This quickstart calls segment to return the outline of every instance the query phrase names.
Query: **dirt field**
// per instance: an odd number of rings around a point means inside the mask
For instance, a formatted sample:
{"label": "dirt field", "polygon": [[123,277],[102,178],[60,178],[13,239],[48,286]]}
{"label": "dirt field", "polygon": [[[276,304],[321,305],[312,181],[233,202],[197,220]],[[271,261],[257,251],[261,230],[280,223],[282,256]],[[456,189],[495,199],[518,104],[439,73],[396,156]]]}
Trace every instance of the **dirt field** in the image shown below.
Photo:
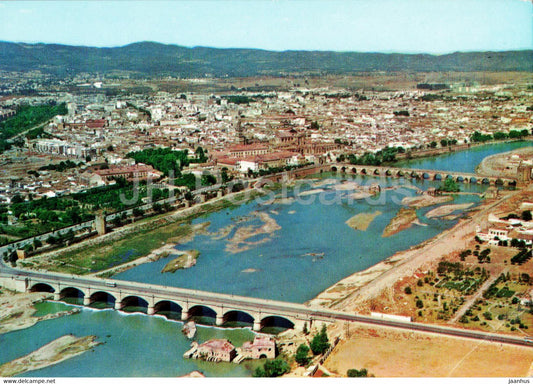
{"label": "dirt field", "polygon": [[329,371],[345,377],[348,369],[359,369],[366,368],[370,374],[380,377],[526,377],[533,361],[533,348],[504,345],[473,340],[440,336],[430,336],[416,332],[357,326],[351,325],[350,339],[341,341],[324,364]]}

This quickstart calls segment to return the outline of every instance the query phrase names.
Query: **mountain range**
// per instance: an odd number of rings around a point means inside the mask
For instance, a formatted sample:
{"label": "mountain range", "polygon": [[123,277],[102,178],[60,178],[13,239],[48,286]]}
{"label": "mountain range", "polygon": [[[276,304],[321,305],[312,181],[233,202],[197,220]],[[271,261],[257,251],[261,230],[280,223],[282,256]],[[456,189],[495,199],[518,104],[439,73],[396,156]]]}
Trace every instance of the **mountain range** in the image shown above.
{"label": "mountain range", "polygon": [[271,76],[305,74],[352,74],[360,72],[381,71],[407,71],[420,72],[443,71],[522,71],[533,72],[533,50],[490,52],[459,52],[442,55],[418,54],[341,52],[325,51],[271,51],[256,49],[224,49],[204,47],[187,47],[149,42],[140,42],[118,47],[105,48],[38,43],[34,44],[6,42],[0,42],[0,70],[11,71],[31,71],[35,70],[59,76],[72,75],[85,72],[90,73],[108,74],[118,72],[128,72],[135,75],[151,77],[167,76],[194,77],[212,76],[219,77],[242,77],[266,75]]}

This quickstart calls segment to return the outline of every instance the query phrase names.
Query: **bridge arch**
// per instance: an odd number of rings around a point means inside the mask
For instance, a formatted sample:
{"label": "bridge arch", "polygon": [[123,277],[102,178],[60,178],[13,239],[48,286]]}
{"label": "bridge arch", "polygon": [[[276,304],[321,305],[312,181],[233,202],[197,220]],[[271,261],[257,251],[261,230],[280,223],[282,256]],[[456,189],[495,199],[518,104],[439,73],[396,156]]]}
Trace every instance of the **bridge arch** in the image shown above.
{"label": "bridge arch", "polygon": [[332,172],[337,172],[337,167],[336,166],[332,166],[331,169]]}
{"label": "bridge arch", "polygon": [[367,173],[367,171],[364,167],[361,171],[361,174],[366,175]]}
{"label": "bridge arch", "polygon": [[77,303],[81,301],[81,304],[83,304],[83,301],[86,295],[81,289],[74,287],[66,287],[60,291],[59,298],[60,300],[70,302],[75,302]]}
{"label": "bridge arch", "polygon": [[248,326],[253,327],[255,320],[253,316],[248,313],[244,311],[238,310],[233,310],[226,312],[223,316],[223,324],[230,323],[236,323],[237,326]]}
{"label": "bridge arch", "polygon": [[490,184],[490,180],[487,178],[483,178],[482,180],[482,184]]}
{"label": "bridge arch", "polygon": [[410,174],[411,179],[412,178],[416,178],[417,180],[420,176],[414,171],[413,170]]}
{"label": "bridge arch", "polygon": [[517,183],[517,181],[515,180],[510,180],[507,185],[510,187],[516,187]]}
{"label": "bridge arch", "polygon": [[379,169],[375,169],[373,173],[375,175],[380,175],[380,173]]}
{"label": "bridge arch", "polygon": [[183,310],[182,306],[172,301],[167,300],[163,300],[158,302],[154,306],[154,314],[158,314],[166,317],[170,319],[176,319],[181,320],[181,317]]}
{"label": "bridge arch", "polygon": [[143,298],[139,296],[131,295],[133,296],[127,296],[122,299],[120,303],[120,309],[126,312],[137,312],[148,313],[148,305],[149,307],[148,301]]}
{"label": "bridge arch", "polygon": [[503,186],[504,185],[504,181],[500,178],[498,178],[497,180],[496,178],[495,185],[499,186]]}
{"label": "bridge arch", "polygon": [[433,180],[437,181],[441,181],[442,179],[442,175],[437,173],[436,175],[435,173]]}
{"label": "bridge arch", "polygon": [[356,174],[357,172],[357,170],[354,166],[351,170],[353,174]]}
{"label": "bridge arch", "polygon": [[195,318],[195,322],[212,325],[217,323],[216,322],[218,314],[215,310],[207,306],[200,305],[196,305],[189,308],[188,313],[188,318]]}
{"label": "bridge arch", "polygon": [[453,176],[451,174],[447,174],[449,175],[446,175],[446,179],[453,179]]}
{"label": "bridge arch", "polygon": [[30,288],[30,292],[45,292],[52,293],[56,292],[56,289],[50,285],[45,283],[36,283]]}
{"label": "bridge arch", "polygon": [[262,318],[260,324],[261,322],[261,329],[266,328],[271,328],[278,329],[280,328],[293,329],[295,328],[295,324],[290,320],[284,317],[280,316],[267,316],[263,318]]}
{"label": "bridge arch", "polygon": [[387,169],[385,173],[386,176],[392,176],[392,171],[389,169]]}
{"label": "bridge arch", "polygon": [[430,179],[430,175],[426,172],[424,172],[422,176],[424,180]]}
{"label": "bridge arch", "polygon": [[346,168],[344,165],[341,169],[341,172],[344,173],[346,172]]}
{"label": "bridge arch", "polygon": [[116,297],[111,294],[107,292],[103,291],[98,291],[91,294],[87,305],[96,307],[97,308],[115,308],[116,302]]}
{"label": "bridge arch", "polygon": [[472,184],[476,184],[477,182],[477,178],[475,177],[471,177],[469,180],[470,183]]}
{"label": "bridge arch", "polygon": [[404,177],[405,174],[403,170],[399,170],[397,173],[397,176],[400,177]]}
{"label": "bridge arch", "polygon": [[462,176],[458,176],[456,180],[456,181],[460,183],[464,182],[464,178]]}

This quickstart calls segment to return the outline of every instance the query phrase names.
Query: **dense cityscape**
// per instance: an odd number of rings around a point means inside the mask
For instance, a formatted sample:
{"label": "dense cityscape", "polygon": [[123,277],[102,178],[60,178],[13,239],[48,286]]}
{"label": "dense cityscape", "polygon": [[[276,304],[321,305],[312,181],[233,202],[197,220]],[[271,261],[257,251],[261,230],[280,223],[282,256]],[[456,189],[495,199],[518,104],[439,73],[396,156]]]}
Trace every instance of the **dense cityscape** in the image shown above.
{"label": "dense cityscape", "polygon": [[[0,41],[0,342],[0,377],[280,377],[284,378],[357,377],[531,377],[533,370],[533,109],[532,50],[513,47],[493,51],[443,48],[445,54],[282,50],[192,47],[146,42],[101,47]],[[400,47],[405,37],[390,38]],[[17,7],[0,2],[0,10]],[[516,10],[526,6],[517,0]]]}

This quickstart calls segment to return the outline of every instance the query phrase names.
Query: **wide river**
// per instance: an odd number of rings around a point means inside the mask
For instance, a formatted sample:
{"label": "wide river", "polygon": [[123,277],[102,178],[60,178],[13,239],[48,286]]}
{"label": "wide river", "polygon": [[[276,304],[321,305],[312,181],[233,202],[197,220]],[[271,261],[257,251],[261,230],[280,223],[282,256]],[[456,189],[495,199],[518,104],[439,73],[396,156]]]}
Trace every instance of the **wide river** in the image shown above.
{"label": "wide river", "polygon": [[[334,175],[324,175],[319,178],[301,181],[295,186],[273,192],[268,196],[196,219],[194,223],[209,223],[205,232],[198,234],[189,242],[178,246],[181,250],[198,250],[200,255],[194,267],[172,273],[160,273],[168,259],[139,266],[115,276],[120,279],[302,303],[348,275],[367,268],[401,251],[430,238],[455,224],[456,220],[427,219],[424,215],[431,207],[418,210],[420,224],[389,237],[381,237],[385,227],[401,207],[399,203],[403,197],[416,195],[416,190],[440,185],[436,182],[351,176],[345,181]],[[41,322],[28,329],[0,335],[0,364],[22,356],[67,333],[79,336],[97,335],[102,344],[92,351],[56,365],[20,376],[81,376],[85,377],[128,376],[179,376],[198,369],[208,376],[250,376],[257,362],[242,364],[217,364],[181,358],[191,343],[180,333],[183,323],[159,317],[85,308],[79,314]],[[528,141],[483,146],[430,159],[412,160],[401,165],[417,168],[471,172],[484,157],[533,144]],[[237,346],[254,337],[250,329],[226,329],[200,326],[196,340],[202,342],[211,338],[227,338]],[[383,192],[376,198],[351,199],[350,181],[366,186],[378,182]],[[365,231],[354,230],[344,222],[360,213],[373,213],[377,215]],[[42,314],[69,308],[65,303],[43,303],[37,306]],[[477,195],[460,195],[452,203],[480,203]],[[461,186],[463,191],[482,192],[484,186],[466,184]]]}

